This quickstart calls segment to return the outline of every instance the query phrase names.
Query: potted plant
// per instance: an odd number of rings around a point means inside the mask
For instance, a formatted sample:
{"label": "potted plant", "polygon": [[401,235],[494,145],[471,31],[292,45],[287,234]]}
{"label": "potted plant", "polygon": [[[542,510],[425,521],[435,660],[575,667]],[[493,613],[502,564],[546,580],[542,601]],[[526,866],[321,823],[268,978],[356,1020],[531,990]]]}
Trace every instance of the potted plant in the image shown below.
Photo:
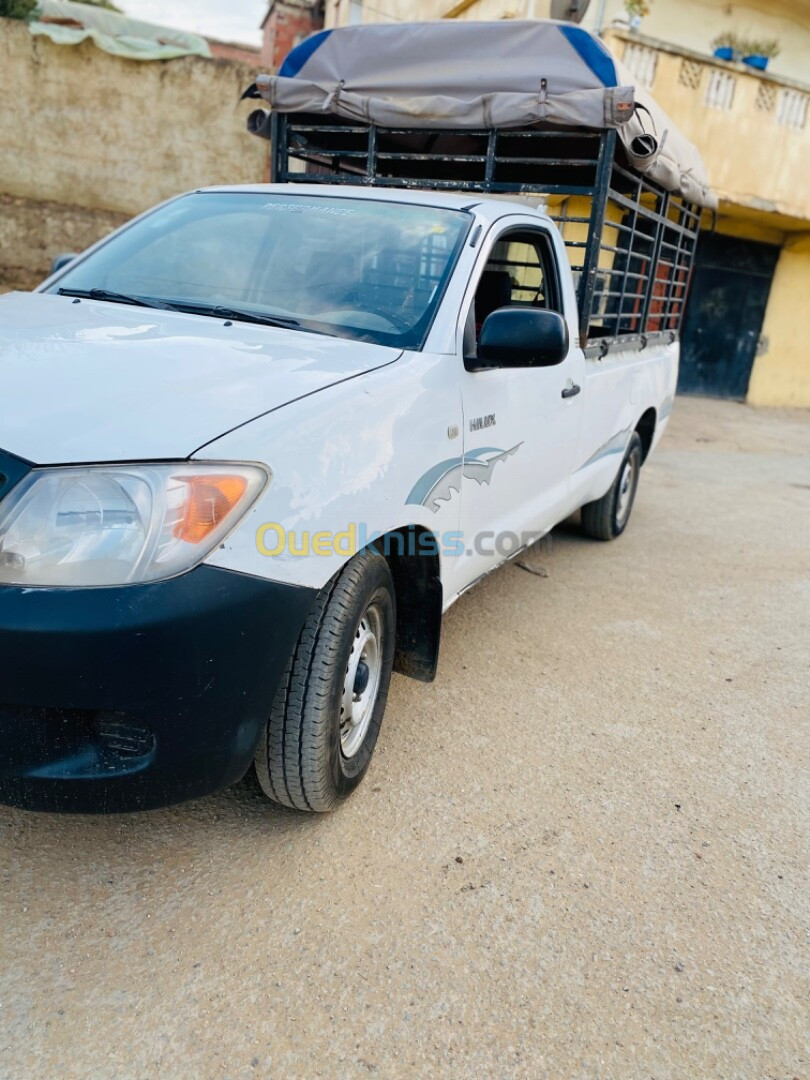
{"label": "potted plant", "polygon": [[650,13],[650,8],[648,0],[624,0],[624,5],[629,21],[629,28],[633,31],[637,31],[641,23],[642,19]]}
{"label": "potted plant", "polygon": [[711,42],[714,57],[726,61],[732,61],[738,59],[740,55],[740,39],[734,32],[728,31],[720,34]]}
{"label": "potted plant", "polygon": [[755,39],[744,41],[741,48],[743,63],[762,71],[766,70],[770,59],[774,58],[782,51],[777,39]]}

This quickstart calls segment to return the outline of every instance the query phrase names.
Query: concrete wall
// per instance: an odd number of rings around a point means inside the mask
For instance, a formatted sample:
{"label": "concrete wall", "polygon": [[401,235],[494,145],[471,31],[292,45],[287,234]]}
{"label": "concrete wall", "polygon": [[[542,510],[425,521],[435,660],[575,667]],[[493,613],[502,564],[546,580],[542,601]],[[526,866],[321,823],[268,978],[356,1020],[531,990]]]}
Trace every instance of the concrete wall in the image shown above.
{"label": "concrete wall", "polygon": [[85,246],[121,221],[178,192],[206,184],[260,182],[266,178],[267,147],[244,131],[247,110],[238,97],[255,76],[254,68],[238,62],[187,57],[165,62],[139,62],[112,57],[88,42],[78,46],[59,46],[42,37],[34,38],[23,22],[0,18],[0,196],[4,196],[0,229],[0,280],[32,283],[47,271],[53,252]]}
{"label": "concrete wall", "polygon": [[234,60],[245,63],[254,69],[260,67],[260,49],[251,46],[208,38],[208,43],[212,56],[216,59]]}
{"label": "concrete wall", "polygon": [[810,233],[788,238],[781,252],[773,281],[762,333],[767,341],[767,349],[755,360],[747,400],[754,405],[810,406],[810,359],[807,346],[807,299],[810,286]]}
{"label": "concrete wall", "polygon": [[130,215],[109,211],[91,210],[80,207],[0,195],[0,289],[29,289],[35,286],[47,273],[54,255],[66,251],[78,252],[89,246],[101,237],[126,221]]}

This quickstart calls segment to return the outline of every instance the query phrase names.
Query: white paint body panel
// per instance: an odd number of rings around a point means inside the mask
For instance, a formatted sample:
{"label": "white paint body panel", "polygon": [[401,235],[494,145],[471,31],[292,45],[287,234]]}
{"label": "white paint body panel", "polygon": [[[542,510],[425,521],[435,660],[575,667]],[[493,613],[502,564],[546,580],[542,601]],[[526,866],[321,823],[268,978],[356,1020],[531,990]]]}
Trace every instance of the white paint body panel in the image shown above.
{"label": "white paint body panel", "polygon": [[[443,543],[440,563],[445,607],[477,578],[503,561],[502,555],[467,554],[473,533],[546,532],[579,506],[607,492],[633,429],[648,408],[657,411],[656,442],[664,429],[677,378],[678,346],[674,344],[587,361],[578,345],[575,293],[562,239],[545,214],[497,198],[316,186],[319,197],[362,197],[469,209],[475,219],[450,281],[423,350],[407,352],[348,340],[241,323],[226,328],[218,319],[38,294],[11,294],[0,299],[0,447],[37,464],[185,458],[260,461],[269,466],[273,478],[256,504],[208,560],[210,564],[285,582],[321,588],[349,554],[263,555],[257,545],[257,529],[268,522],[295,533],[344,533],[352,522],[369,536],[413,524],[457,538]],[[466,372],[462,354],[464,320],[488,252],[503,228],[539,228],[548,234],[559,268],[563,305],[572,343],[567,359],[555,368]],[[468,465],[484,447],[503,452],[519,444],[521,449],[492,466],[490,484],[460,476],[459,490],[424,502],[414,495],[439,466]],[[470,419],[495,413],[495,425],[471,432]],[[572,383],[582,386],[578,396],[562,400],[561,390]],[[282,184],[236,190],[288,191]],[[295,195],[313,191],[310,186],[294,185]]]}
{"label": "white paint body panel", "polygon": [[260,414],[395,359],[399,350],[341,339],[243,323],[226,327],[222,319],[93,301],[74,302],[71,298],[52,295],[13,293],[0,296],[0,367],[3,389],[0,399],[0,447],[38,464],[184,458],[220,434]]}

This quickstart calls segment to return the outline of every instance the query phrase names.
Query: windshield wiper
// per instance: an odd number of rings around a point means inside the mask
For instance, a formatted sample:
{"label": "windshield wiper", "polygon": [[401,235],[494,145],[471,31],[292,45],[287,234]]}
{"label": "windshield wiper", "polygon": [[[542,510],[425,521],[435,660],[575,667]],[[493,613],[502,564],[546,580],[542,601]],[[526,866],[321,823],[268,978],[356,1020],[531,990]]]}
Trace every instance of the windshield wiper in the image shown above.
{"label": "windshield wiper", "polygon": [[58,295],[70,296],[82,299],[89,299],[113,302],[137,306],[167,310],[178,310],[175,305],[155,298],[131,295],[98,288],[86,290],[65,288],[58,288]]}
{"label": "windshield wiper", "polygon": [[245,321],[260,324],[288,328],[296,328],[302,325],[296,318],[268,314],[219,305],[209,305],[183,300],[172,301],[172,309],[204,315],[208,315],[236,321]]}
{"label": "windshield wiper", "polygon": [[285,328],[297,328],[302,325],[295,318],[249,311],[220,305],[209,305],[192,301],[180,300],[166,301],[151,297],[138,296],[97,288],[87,290],[59,288],[58,295],[113,302],[158,309],[191,313]]}

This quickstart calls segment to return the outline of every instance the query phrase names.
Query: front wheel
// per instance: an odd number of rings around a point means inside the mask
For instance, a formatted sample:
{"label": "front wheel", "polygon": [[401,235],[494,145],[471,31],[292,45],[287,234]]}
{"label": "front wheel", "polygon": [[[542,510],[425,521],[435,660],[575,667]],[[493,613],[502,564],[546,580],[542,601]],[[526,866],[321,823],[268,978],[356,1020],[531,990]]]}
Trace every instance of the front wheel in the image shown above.
{"label": "front wheel", "polygon": [[395,642],[395,605],[393,581],[385,558],[368,550],[355,556],[323,590],[305,624],[278,691],[254,761],[260,786],[271,800],[293,809],[323,812],[333,809],[357,787],[368,768],[382,721],[391,676]]}
{"label": "front wheel", "polygon": [[598,540],[611,540],[622,534],[629,520],[637,489],[642,459],[642,444],[638,433],[634,432],[631,438],[615,480],[607,493],[600,499],[582,506],[581,519],[583,531],[588,535]]}

